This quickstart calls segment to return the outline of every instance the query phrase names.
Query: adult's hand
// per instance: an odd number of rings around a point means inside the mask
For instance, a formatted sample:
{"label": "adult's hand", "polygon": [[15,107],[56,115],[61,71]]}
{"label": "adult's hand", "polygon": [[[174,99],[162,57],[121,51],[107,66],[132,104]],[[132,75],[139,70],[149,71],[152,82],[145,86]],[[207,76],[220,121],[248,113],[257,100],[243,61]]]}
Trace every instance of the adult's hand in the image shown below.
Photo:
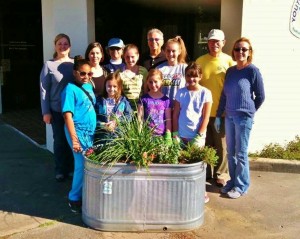
{"label": "adult's hand", "polygon": [[215,120],[214,124],[215,130],[218,132],[216,133],[220,133],[221,125],[221,118],[220,117],[216,117]]}
{"label": "adult's hand", "polygon": [[51,114],[44,114],[43,117],[43,121],[47,124],[51,124],[52,116]]}

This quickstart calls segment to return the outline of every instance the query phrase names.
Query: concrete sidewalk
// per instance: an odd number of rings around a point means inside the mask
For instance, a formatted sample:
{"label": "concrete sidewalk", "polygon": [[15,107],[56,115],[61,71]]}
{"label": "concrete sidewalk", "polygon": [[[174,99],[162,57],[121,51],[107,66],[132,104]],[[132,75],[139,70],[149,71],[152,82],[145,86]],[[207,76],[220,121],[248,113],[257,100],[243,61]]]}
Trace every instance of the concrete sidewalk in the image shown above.
{"label": "concrete sidewalk", "polygon": [[72,214],[67,205],[67,195],[71,185],[71,180],[63,183],[57,183],[54,179],[54,165],[52,154],[9,126],[0,122],[0,238],[11,239],[21,238],[28,239],[94,238],[110,238],[173,239],[216,238],[283,238],[291,239],[299,238],[300,218],[300,162],[294,161],[279,161],[264,159],[258,159],[251,161],[251,186],[247,195],[235,200],[222,197],[219,193],[219,189],[214,185],[207,183],[207,189],[211,201],[205,205],[205,221],[202,226],[192,231],[173,233],[158,232],[153,233],[145,232],[130,233],[120,232],[103,232],[92,229],[83,224],[80,214]]}

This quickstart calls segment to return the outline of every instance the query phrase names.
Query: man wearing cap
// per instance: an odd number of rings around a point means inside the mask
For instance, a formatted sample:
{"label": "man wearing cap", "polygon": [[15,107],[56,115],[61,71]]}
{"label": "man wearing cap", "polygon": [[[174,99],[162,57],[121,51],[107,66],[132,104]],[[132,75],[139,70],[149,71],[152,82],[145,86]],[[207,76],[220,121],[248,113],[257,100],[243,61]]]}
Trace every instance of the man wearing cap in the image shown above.
{"label": "man wearing cap", "polygon": [[225,44],[225,36],[223,31],[218,29],[212,29],[208,35],[208,53],[196,59],[196,63],[202,67],[202,78],[200,82],[201,85],[209,89],[212,93],[213,102],[208,126],[207,127],[206,141],[206,145],[214,148],[217,150],[217,154],[219,158],[217,165],[213,168],[207,166],[207,178],[215,178],[217,186],[224,186],[228,177],[227,155],[226,151],[225,130],[224,117],[222,117],[221,124],[221,128],[220,133],[216,132],[214,127],[214,123],[216,116],[216,112],[218,108],[220,98],[224,83],[225,75],[226,72],[229,67],[235,64],[231,57],[227,54],[223,53],[222,50]]}
{"label": "man wearing cap", "polygon": [[124,71],[126,66],[122,59],[123,51],[123,50],[125,46],[121,38],[111,38],[108,42],[108,44],[106,48],[108,55],[109,53],[110,58],[109,63],[105,65],[104,66],[106,70],[110,73],[114,72],[119,69],[119,70]]}

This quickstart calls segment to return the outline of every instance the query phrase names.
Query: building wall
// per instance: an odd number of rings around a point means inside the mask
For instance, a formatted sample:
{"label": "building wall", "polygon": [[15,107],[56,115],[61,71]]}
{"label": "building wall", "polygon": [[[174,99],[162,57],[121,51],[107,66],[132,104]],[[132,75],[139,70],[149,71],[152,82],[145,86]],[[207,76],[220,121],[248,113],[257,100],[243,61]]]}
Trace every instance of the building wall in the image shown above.
{"label": "building wall", "polygon": [[239,0],[222,0],[221,3],[221,17],[220,28],[224,31],[226,40],[225,45],[223,48],[224,52],[230,55],[231,53],[232,46],[235,40],[237,39],[241,36],[242,26],[242,15],[243,1]]}
{"label": "building wall", "polygon": [[64,33],[70,36],[71,40],[71,53],[70,53],[72,57],[79,54],[84,54],[87,45],[91,42],[95,40],[94,1],[95,0],[41,0],[42,4],[43,35],[44,56],[44,60],[50,59],[54,52],[54,44],[53,42],[56,35],[60,33]]}
{"label": "building wall", "polygon": [[[242,10],[241,19],[241,29],[235,19],[225,21],[222,16],[221,24],[227,31],[227,35],[233,35],[238,38],[238,32],[242,36],[249,38],[252,42],[254,50],[254,64],[259,67],[263,76],[264,80],[266,95],[266,100],[256,114],[254,121],[254,126],[251,135],[249,148],[251,153],[262,148],[269,143],[278,143],[283,144],[295,138],[296,135],[300,135],[300,114],[298,113],[300,98],[299,90],[300,88],[299,65],[300,53],[300,39],[296,37],[290,32],[289,27],[290,17],[294,0],[263,0],[244,0],[241,8],[239,5],[241,0],[222,0],[222,7],[226,8],[226,3],[236,8],[228,8],[227,17],[239,8]],[[300,16],[298,16],[298,29],[300,29]],[[298,7],[298,15],[300,14]]]}

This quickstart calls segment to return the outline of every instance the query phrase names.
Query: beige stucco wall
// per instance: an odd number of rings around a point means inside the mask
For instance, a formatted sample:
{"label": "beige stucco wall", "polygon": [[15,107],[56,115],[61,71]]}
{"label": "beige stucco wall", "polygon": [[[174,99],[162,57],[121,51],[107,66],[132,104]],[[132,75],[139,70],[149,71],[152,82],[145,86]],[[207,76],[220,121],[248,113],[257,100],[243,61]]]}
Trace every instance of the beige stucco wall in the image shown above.
{"label": "beige stucco wall", "polygon": [[235,40],[241,36],[242,24],[242,11],[243,1],[241,0],[221,0],[221,17],[220,28],[224,31],[226,40],[225,47],[224,45],[223,51],[227,53],[227,54],[231,54],[231,52],[232,46]]}
{"label": "beige stucco wall", "polygon": [[[254,64],[259,67],[263,75],[266,94],[266,100],[255,116],[255,121],[251,135],[249,148],[252,152],[260,149],[265,145],[271,143],[278,143],[282,144],[293,139],[296,135],[300,135],[300,117],[299,108],[300,96],[299,92],[300,86],[299,66],[300,54],[300,39],[291,34],[289,30],[289,22],[294,0],[222,0],[222,15],[221,26],[226,30],[227,39],[234,40],[241,36],[247,37],[251,39],[254,50]],[[242,15],[237,11],[238,7],[242,10]],[[239,17],[241,17],[240,21],[236,22]],[[242,6],[238,5],[242,2]],[[298,22],[300,22],[299,15]]]}

